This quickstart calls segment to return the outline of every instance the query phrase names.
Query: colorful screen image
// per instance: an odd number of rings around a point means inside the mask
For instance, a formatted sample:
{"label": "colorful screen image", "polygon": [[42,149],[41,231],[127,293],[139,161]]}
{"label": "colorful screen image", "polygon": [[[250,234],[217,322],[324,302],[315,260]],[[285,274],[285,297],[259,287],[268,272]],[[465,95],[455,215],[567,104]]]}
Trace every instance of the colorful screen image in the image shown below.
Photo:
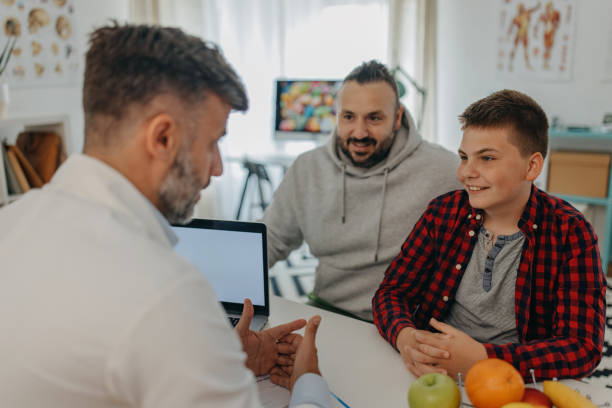
{"label": "colorful screen image", "polygon": [[338,80],[276,80],[276,107],[275,130],[283,132],[294,132],[327,133],[332,131],[336,124],[335,98],[342,82]]}

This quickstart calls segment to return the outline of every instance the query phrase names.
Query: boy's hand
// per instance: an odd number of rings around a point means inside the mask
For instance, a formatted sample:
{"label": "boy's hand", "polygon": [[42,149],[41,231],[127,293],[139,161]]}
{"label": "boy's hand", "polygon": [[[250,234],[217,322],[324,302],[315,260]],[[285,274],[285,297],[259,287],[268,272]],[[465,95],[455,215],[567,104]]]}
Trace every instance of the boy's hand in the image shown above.
{"label": "boy's hand", "polygon": [[442,347],[446,345],[445,339],[446,335],[438,333],[432,333],[428,331],[418,330],[409,326],[401,330],[397,338],[396,345],[405,364],[409,371],[418,378],[422,375],[433,372],[447,374],[446,369],[440,366],[440,361],[450,358],[450,353]]}
{"label": "boy's hand", "polygon": [[430,321],[430,325],[440,332],[444,337],[440,337],[441,342],[436,342],[435,346],[447,350],[451,357],[447,359],[441,359],[437,362],[439,367],[445,369],[448,374],[456,379],[458,373],[462,373],[463,378],[465,378],[466,373],[475,363],[488,357],[486,350],[483,344],[475,340],[465,333],[449,325],[432,318]]}

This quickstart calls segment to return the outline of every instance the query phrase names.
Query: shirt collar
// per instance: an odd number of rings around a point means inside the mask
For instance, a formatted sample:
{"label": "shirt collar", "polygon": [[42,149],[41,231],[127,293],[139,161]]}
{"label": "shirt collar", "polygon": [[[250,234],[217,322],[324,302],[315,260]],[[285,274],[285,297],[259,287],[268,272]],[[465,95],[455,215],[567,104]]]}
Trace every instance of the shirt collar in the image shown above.
{"label": "shirt collar", "polygon": [[[530,196],[519,220],[518,225],[519,229],[528,236],[531,236],[533,232],[540,227],[537,223],[538,215],[538,200],[541,194],[535,185],[532,184]],[[484,210],[475,208],[469,206],[468,218],[470,219],[470,223],[481,225],[484,221]]]}
{"label": "shirt collar", "polygon": [[484,211],[481,209],[473,208],[472,206],[468,204],[470,210],[469,211],[468,217],[472,223],[476,223],[481,224],[484,220]]}
{"label": "shirt collar", "polygon": [[535,185],[532,184],[530,196],[527,202],[523,212],[519,220],[518,225],[519,229],[526,233],[530,235],[539,228],[538,221],[538,200],[541,194]]}
{"label": "shirt collar", "polygon": [[153,239],[167,245],[173,246],[179,241],[165,217],[157,209],[122,173],[100,160],[84,154],[72,154],[57,171],[48,187],[64,191],[86,201],[93,202],[110,208],[112,212],[124,222],[132,224],[133,228],[139,229]]}

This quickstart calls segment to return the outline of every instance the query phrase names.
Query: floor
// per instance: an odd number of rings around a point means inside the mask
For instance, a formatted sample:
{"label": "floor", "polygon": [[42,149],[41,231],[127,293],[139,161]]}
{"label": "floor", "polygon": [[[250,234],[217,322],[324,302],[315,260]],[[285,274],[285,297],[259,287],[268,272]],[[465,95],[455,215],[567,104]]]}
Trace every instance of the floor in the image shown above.
{"label": "floor", "polygon": [[307,302],[307,294],[314,288],[314,272],[318,263],[317,259],[311,256],[306,245],[305,245],[291,253],[287,261],[278,262],[269,272],[270,284],[271,290],[274,295],[281,296],[290,300],[303,303]]}

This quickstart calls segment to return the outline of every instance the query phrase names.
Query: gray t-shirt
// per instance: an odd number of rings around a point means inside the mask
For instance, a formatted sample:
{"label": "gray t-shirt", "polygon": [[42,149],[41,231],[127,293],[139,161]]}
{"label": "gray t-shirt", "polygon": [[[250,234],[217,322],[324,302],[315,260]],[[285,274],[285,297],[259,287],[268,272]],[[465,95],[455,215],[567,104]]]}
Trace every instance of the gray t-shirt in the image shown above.
{"label": "gray t-shirt", "polygon": [[477,243],[457,291],[455,298],[445,322],[466,333],[480,342],[496,344],[518,343],[518,334],[516,329],[515,310],[515,289],[517,272],[521,257],[524,238],[523,232],[519,231],[511,235],[499,235],[494,243],[491,243],[491,234],[485,228],[481,226]]}

